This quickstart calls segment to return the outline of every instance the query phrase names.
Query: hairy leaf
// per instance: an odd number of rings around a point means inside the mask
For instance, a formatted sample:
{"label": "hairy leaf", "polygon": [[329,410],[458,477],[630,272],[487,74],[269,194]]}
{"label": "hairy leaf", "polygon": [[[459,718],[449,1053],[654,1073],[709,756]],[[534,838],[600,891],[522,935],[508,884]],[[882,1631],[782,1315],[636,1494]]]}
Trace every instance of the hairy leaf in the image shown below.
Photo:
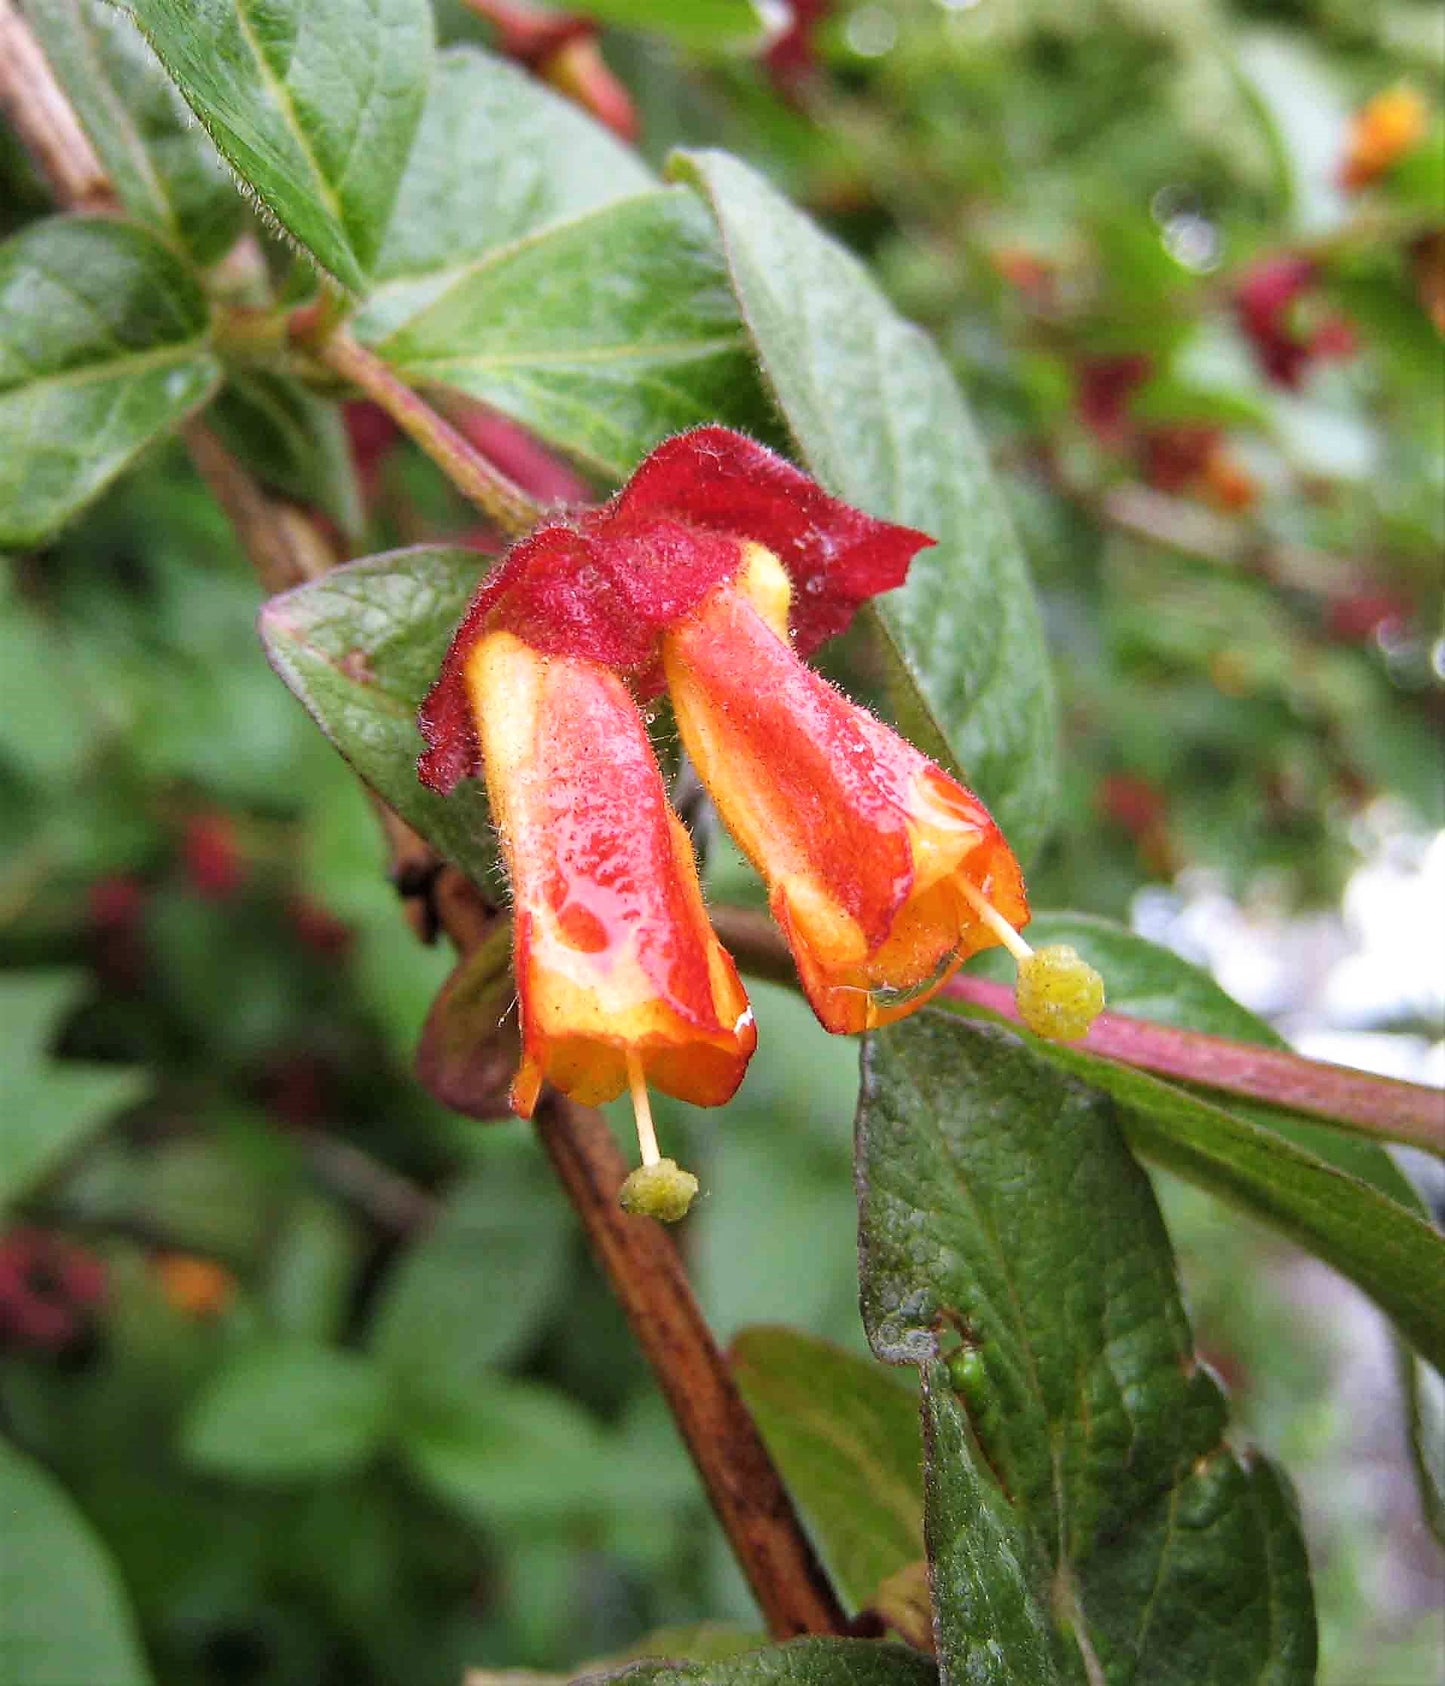
{"label": "hairy leaf", "polygon": [[713,1663],[641,1662],[620,1670],[578,1676],[573,1686],[684,1686],[937,1686],[939,1676],[932,1660],[898,1644],[833,1638],[807,1638]]}
{"label": "hairy leaf", "polygon": [[4,1519],[4,1544],[0,1551],[0,1674],[7,1686],[63,1686],[84,1681],[106,1686],[145,1686],[151,1679],[119,1578],[106,1551],[60,1486],[43,1470],[0,1439],[0,1514]]}
{"label": "hairy leaf", "polygon": [[760,1327],[740,1332],[731,1347],[731,1365],[739,1386],[790,1489],[799,1504],[842,1596],[856,1609],[869,1605],[882,1582],[923,1556],[921,1458],[916,1400],[876,1364],[793,1329]]}
{"label": "hairy leaf", "polygon": [[169,249],[140,227],[110,221],[52,218],[32,225],[0,246],[0,545],[38,545],[100,492],[149,443],[167,432],[208,398],[220,374],[207,346],[207,305],[195,281]]}
{"label": "hairy leaf", "polygon": [[[875,1351],[890,1362],[946,1360],[980,1456],[975,1458],[959,1423],[939,1416],[939,1372],[930,1371],[933,1451],[927,1470],[930,1540],[936,1555],[949,1540],[960,1578],[957,1589],[935,1582],[936,1609],[961,1596],[972,1609],[998,1612],[1000,1648],[1043,1629],[1035,1614],[1047,1610],[1072,1638],[1053,1644],[1060,1679],[1077,1679],[1081,1666],[1108,1682],[1267,1679],[1280,1685],[1312,1678],[1314,1629],[1299,1531],[1262,1492],[1273,1481],[1224,1446],[1225,1400],[1198,1361],[1179,1297],[1172,1256],[1148,1180],[1128,1152],[1113,1101],[1059,1073],[1009,1036],[927,1011],[868,1041],[859,1130],[863,1313]],[[985,1636],[940,1619],[943,1679],[963,1681]],[[991,1559],[958,1547],[958,1531],[970,1513],[983,1516],[1002,1547]],[[1207,1650],[1213,1676],[1198,1671]]]}
{"label": "hairy leaf", "polygon": [[[690,193],[663,189],[616,203],[489,253],[462,270],[420,312],[395,327],[383,311],[384,332],[373,347],[411,383],[451,387],[506,412],[604,478],[620,481],[662,438],[695,424],[721,420],[756,432],[766,428],[765,408],[710,221]],[[375,334],[365,313],[357,324],[358,335]]]}
{"label": "hairy leaf", "polygon": [[104,0],[32,0],[26,14],[126,209],[205,264],[220,258],[240,233],[246,209],[229,172],[132,21]]}
{"label": "hairy leaf", "polygon": [[879,637],[897,723],[919,746],[968,778],[1023,856],[1036,848],[1047,830],[1054,783],[1055,711],[1040,620],[1018,542],[968,411],[938,351],[922,332],[899,318],[861,264],[816,228],[751,170],[723,153],[685,155],[676,168],[703,191],[721,227],[726,260],[763,370],[804,461],[828,490],[872,513],[926,531],[939,542],[914,560],[907,583],[865,610]]}
{"label": "hairy leaf", "polygon": [[488,560],[473,551],[435,547],[388,553],[333,570],[323,579],[272,599],[261,612],[260,629],[271,662],[332,742],[368,784],[411,825],[480,884],[487,885],[495,874],[496,854],[483,785],[470,781],[444,800],[419,784],[415,762],[424,745],[416,726],[417,707],[436,676],[442,654]]}
{"label": "hairy leaf", "polygon": [[438,55],[420,123],[375,266],[376,285],[362,312],[363,334],[374,339],[394,330],[439,294],[476,259],[550,224],[654,187],[657,180],[637,156],[572,104],[517,68],[468,46],[457,46]]}
{"label": "hairy leaf", "polygon": [[426,0],[168,0],[126,0],[126,6],[214,143],[265,208],[335,279],[361,292],[382,240],[423,105],[432,48],[432,16]]}
{"label": "hairy leaf", "polygon": [[8,973],[0,977],[0,1207],[25,1196],[121,1109],[137,1101],[149,1085],[145,1074],[133,1069],[51,1059],[46,1049],[57,1022],[83,981],[73,972]]}

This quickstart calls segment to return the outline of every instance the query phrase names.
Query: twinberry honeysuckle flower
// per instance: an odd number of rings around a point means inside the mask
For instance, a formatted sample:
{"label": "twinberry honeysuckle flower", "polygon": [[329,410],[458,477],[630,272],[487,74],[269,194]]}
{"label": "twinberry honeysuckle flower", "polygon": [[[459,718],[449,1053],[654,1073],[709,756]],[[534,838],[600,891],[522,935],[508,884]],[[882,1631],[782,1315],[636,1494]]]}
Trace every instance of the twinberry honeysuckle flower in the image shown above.
{"label": "twinberry honeysuckle flower", "polygon": [[833,498],[795,466],[740,435],[710,426],[666,441],[608,504],[550,519],[514,546],[475,594],[422,709],[422,781],[444,793],[466,776],[485,775],[511,881],[524,1050],[512,1101],[529,1112],[544,1079],[585,1100],[632,1091],[644,1164],[623,1193],[629,1208],[680,1217],[696,1182],[657,1154],[646,1083],[704,1105],[729,1098],[752,1049],[752,1021],[736,975],[708,926],[688,838],[669,806],[636,703],[669,688],[686,746],[723,819],[764,877],[814,1011],[831,1031],[858,1031],[918,1007],[969,954],[1002,941],[1017,955],[1032,955],[1016,932],[1029,916],[1019,865],[983,805],[948,774],[806,667],[806,658],[869,598],[901,584],[926,534],[869,516]]}
{"label": "twinberry honeysuckle flower", "polygon": [[684,745],[728,829],[768,885],[770,909],[790,944],[806,994],[820,1021],[832,1032],[861,1032],[913,1012],[972,953],[999,943],[999,922],[1012,932],[1029,918],[1019,864],[983,805],[938,766],[798,659],[788,639],[791,586],[779,561],[762,546],[751,546],[743,566],[664,633],[665,673]]}
{"label": "twinberry honeysuckle flower", "polygon": [[479,735],[491,807],[510,878],[514,911],[514,967],[520,1000],[522,1059],[510,1094],[516,1112],[530,1117],[544,1080],[587,1104],[604,1103],[630,1088],[645,1098],[646,1083],[700,1105],[720,1105],[735,1093],[755,1044],[753,1017],[733,963],[714,935],[703,903],[690,838],[669,804],[639,709],[618,675],[585,657],[541,653],[506,629],[479,637],[467,656],[466,685]]}

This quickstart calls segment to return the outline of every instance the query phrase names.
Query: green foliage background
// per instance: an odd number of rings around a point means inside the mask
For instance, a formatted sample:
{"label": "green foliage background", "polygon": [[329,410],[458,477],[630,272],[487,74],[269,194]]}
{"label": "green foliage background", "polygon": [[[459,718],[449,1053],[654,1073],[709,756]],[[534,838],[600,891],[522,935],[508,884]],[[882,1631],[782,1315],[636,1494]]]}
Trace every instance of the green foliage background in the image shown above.
{"label": "green foliage background", "polygon": [[[744,52],[735,9],[609,4],[607,52],[641,104],[648,168],[566,108],[474,58],[487,32],[459,6],[440,5],[432,106],[410,110],[406,57],[427,52],[414,7],[387,0],[395,81],[303,158],[287,119],[247,141],[261,198],[342,284],[367,295],[357,332],[398,367],[516,416],[602,488],[667,431],[713,413],[777,438],[776,395],[810,466],[838,490],[891,514],[890,460],[993,458],[1003,495],[996,510],[944,476],[908,484],[978,570],[978,613],[943,621],[927,567],[829,662],[977,778],[1034,856],[1034,901],[1121,919],[1139,885],[1197,864],[1297,908],[1331,903],[1354,859],[1350,819],[1383,794],[1416,826],[1440,825],[1437,557],[1445,538],[1440,355],[1404,244],[1441,206],[1437,181],[1401,178],[1360,218],[1329,185],[1349,108],[1402,75],[1429,86],[1445,60],[1435,9],[1425,3],[861,5],[824,21],[807,106],[790,104]],[[25,505],[0,466],[0,1057],[0,1190],[10,1223],[62,1230],[106,1261],[108,1298],[61,1353],[0,1345],[1,1479],[34,1544],[0,1588],[74,1648],[47,1661],[93,1680],[219,1686],[456,1682],[466,1666],[566,1668],[669,1625],[757,1620],[642,1363],[523,1127],[483,1128],[443,1112],[409,1075],[417,1034],[448,963],[407,931],[361,788],[265,663],[252,576],[177,444],[152,441],[217,387],[184,254],[208,265],[253,226],[280,287],[304,294],[312,271],[249,210],[125,21],[82,0],[25,7],[78,104],[100,76],[127,95],[92,137],[139,223],[91,259],[83,226],[55,224],[17,146],[0,132],[0,223],[12,272],[51,277],[0,349],[0,439],[54,454]],[[860,1320],[852,1130],[858,1059],[784,989],[754,985],[761,1047],[737,1102],[717,1117],[663,1102],[659,1123],[707,1191],[683,1242],[713,1328],[739,1343],[740,1372],[851,1605],[923,1551],[918,1495],[894,1440],[840,1488],[835,1423],[799,1429],[798,1377],[825,1375],[870,1425],[912,1403],[903,1372],[848,1370],[902,1337]],[[1345,1293],[1300,1307],[1300,1256],[1191,1187],[1156,1176],[1203,1351],[1231,1382],[1235,1430],[1289,1467],[1301,1489],[1320,1606],[1323,1681],[1424,1686],[1439,1652],[1419,1583],[1440,1568],[1408,1496],[1360,1516],[1349,1499],[1360,1434],[1337,1384],[1362,1313]],[[333,407],[264,368],[230,379],[214,417],[274,487],[308,497],[373,550],[434,541],[406,624],[438,633],[466,595],[468,514],[422,458],[395,447],[362,498]],[[1303,572],[1220,566],[1126,530],[1107,513],[1140,464],[1080,420],[1075,383],[1087,361],[1143,353],[1154,362],[1134,420],[1217,424],[1261,488],[1249,529]],[[1287,394],[1263,380],[1234,327],[1227,288],[1252,258],[1305,242],[1325,255],[1314,312],[1347,311],[1362,348]],[[807,357],[768,309],[782,266],[815,260],[779,198],[714,149],[734,151],[851,247],[962,378],[982,439],[950,399],[941,363],[867,293],[821,296]],[[997,1354],[927,1371],[928,1433],[961,1451],[926,1523],[962,1611],[978,1571],[963,1548],[989,1508],[958,1402]],[[346,711],[345,642],[328,647],[326,596],[280,611],[294,669]],[[1048,1528],[1008,1513],[988,1523],[1019,1562],[1018,1656],[1041,1634]],[[1004,592],[1020,533],[1048,630],[1064,745],[1051,824],[1050,697],[1025,596]],[[1400,1317],[1425,1268],[1343,1241],[1330,1257]],[[1008,1085],[992,1035],[932,1017],[917,1040],[967,1038],[946,1082]],[[271,87],[210,0],[198,77]],[[1124,947],[1114,972],[1142,1014],[1194,987]],[[992,683],[954,740],[958,649],[1000,651]],[[474,242],[427,244],[426,205],[479,189]],[[1063,1567],[1088,1585],[1138,1580],[1125,1551],[1092,1553],[1084,1522]],[[907,367],[933,396],[912,437],[896,436],[886,381]],[[185,1304],[167,1267],[180,1254],[222,1266],[217,1305]],[[389,644],[397,733],[426,675],[424,655]],[[446,805],[455,851],[495,882],[474,814]],[[1184,1019],[1247,1039],[1267,1033],[1209,994]],[[757,886],[721,844],[708,866],[713,893],[748,901]],[[1212,231],[1209,267],[1178,260],[1181,215]],[[135,0],[133,16],[157,43],[174,21],[169,0]],[[373,779],[409,751],[366,724]],[[820,1650],[809,1679],[888,1667]],[[948,1285],[948,1305],[987,1295],[987,1262]],[[101,374],[35,395],[25,383],[101,360]],[[303,40],[286,71],[303,118],[311,63]],[[1154,1231],[1142,1178],[1118,1227]],[[1273,1475],[1224,1476],[1268,1509]],[[1049,277],[1043,301],[1018,281],[1020,252]],[[802,1348],[755,1326],[784,1324],[833,1344]],[[1166,1464],[1209,1451],[1181,1427]],[[1163,1289],[1150,1316],[1173,1329],[1183,1316]],[[139,285],[147,312],[105,316]],[[1038,1455],[1020,1410],[1019,1469]]]}

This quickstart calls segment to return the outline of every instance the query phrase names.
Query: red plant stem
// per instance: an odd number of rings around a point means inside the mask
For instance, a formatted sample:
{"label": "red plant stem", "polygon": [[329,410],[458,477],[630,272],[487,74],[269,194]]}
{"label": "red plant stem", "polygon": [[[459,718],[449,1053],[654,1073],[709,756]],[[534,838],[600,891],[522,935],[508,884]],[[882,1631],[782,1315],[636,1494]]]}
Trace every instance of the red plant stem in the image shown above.
{"label": "red plant stem", "polygon": [[[1329,1124],[1413,1146],[1445,1158],[1445,1092],[1196,1031],[1177,1029],[1119,1013],[1105,1012],[1096,1020],[1087,1038],[1070,1046],[1093,1055],[1226,1094],[1307,1114]],[[717,904],[710,911],[718,935],[745,971],[796,987],[796,975],[783,937],[765,914]],[[974,976],[957,975],[944,986],[941,996],[984,1009],[1017,1024],[1020,1020],[1010,986]]]}
{"label": "red plant stem", "polygon": [[[1326,1122],[1413,1146],[1445,1158],[1445,1091],[1313,1060],[1287,1051],[1243,1043],[1205,1033],[1161,1025],[1118,1013],[1105,1012],[1096,1020],[1087,1037],[1073,1046],[1086,1053],[1234,1096],[1307,1114]],[[957,976],[944,986],[943,995],[1019,1022],[1011,988],[1004,984],[970,976]]]}
{"label": "red plant stem", "polygon": [[540,507],[431,406],[393,372],[383,360],[355,341],[343,327],[312,339],[303,332],[296,336],[322,361],[378,404],[391,418],[507,536],[517,537],[537,525],[542,515]]}
{"label": "red plant stem", "polygon": [[797,1520],[793,1508],[687,1282],[681,1259],[669,1234],[655,1221],[622,1213],[616,1193],[630,1168],[601,1114],[549,1092],[539,1104],[535,1121],[537,1133],[585,1228],[594,1251],[655,1374],[773,1637],[847,1633],[848,1622]]}

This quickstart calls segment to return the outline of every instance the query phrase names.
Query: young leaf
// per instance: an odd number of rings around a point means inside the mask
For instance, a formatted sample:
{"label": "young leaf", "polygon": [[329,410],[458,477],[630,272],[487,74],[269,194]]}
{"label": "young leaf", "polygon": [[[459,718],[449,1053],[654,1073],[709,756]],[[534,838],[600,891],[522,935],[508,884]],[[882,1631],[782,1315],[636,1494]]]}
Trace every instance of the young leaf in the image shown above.
{"label": "young leaf", "polygon": [[57,1020],[73,998],[82,980],[75,972],[43,972],[0,975],[0,1208],[25,1196],[119,1110],[136,1102],[149,1086],[145,1073],[132,1069],[50,1059],[45,1050]]}
{"label": "young leaf", "polygon": [[246,1483],[318,1479],[357,1469],[377,1452],[386,1433],[388,1404],[382,1377],[376,1366],[360,1355],[300,1340],[246,1348],[235,1354],[195,1401],[182,1431],[183,1453],[190,1464],[206,1472]]}
{"label": "young leaf", "polygon": [[151,1679],[119,1578],[104,1548],[60,1486],[42,1469],[0,1439],[0,1513],[6,1525],[0,1556],[0,1676],[7,1686],[56,1686],[72,1682],[104,1682],[106,1686],[147,1686]]}
{"label": "young leaf", "polygon": [[483,785],[471,780],[443,800],[419,784],[415,762],[423,747],[416,723],[417,706],[434,679],[449,638],[488,562],[476,552],[436,547],[389,553],[332,570],[325,578],[272,599],[262,610],[259,627],[270,661],[323,731],[364,780],[418,831],[480,884],[490,883],[496,868],[496,854]]}
{"label": "young leaf", "polygon": [[104,0],[44,0],[28,7],[27,16],[128,212],[205,264],[220,258],[237,238],[245,219],[245,206],[227,169],[133,23]]}
{"label": "young leaf", "polygon": [[[965,1026],[943,1013],[925,1012],[868,1040],[858,1128],[863,1313],[872,1344],[885,1361],[927,1364],[942,1354],[991,1478],[1014,1512],[1013,1531],[989,1493],[992,1530],[1009,1549],[992,1555],[993,1574],[975,1553],[959,1558],[960,1589],[934,1584],[937,1609],[956,1595],[1007,1623],[997,1645],[1036,1625],[1030,1608],[1050,1611],[1073,1635],[1056,1658],[1062,1678],[1097,1677],[1192,1686],[1206,1651],[1216,1678],[1303,1682],[1312,1678],[1314,1629],[1299,1531],[1260,1495],[1272,1477],[1257,1475],[1224,1446],[1225,1405],[1215,1381],[1196,1361],[1166,1235],[1146,1177],[1127,1150],[1112,1101],[1055,1071],[1004,1033]],[[957,1538],[937,1520],[980,1510],[979,1466],[940,1433],[935,1370],[927,1486],[932,1547]],[[943,1680],[966,1681],[974,1652],[990,1636],[939,1623]]]}
{"label": "young leaf", "polygon": [[678,189],[662,189],[607,206],[482,257],[459,272],[421,311],[398,325],[386,301],[377,319],[363,311],[355,330],[410,383],[451,387],[503,410],[607,479],[620,480],[662,438],[703,421],[720,420],[756,431],[766,428],[765,409],[711,223],[692,195]]}
{"label": "young leaf", "polygon": [[38,545],[100,492],[148,443],[166,433],[207,399],[220,375],[207,343],[208,314],[205,299],[191,275],[165,246],[140,227],[109,221],[55,218],[33,224],[0,246],[0,545]]}
{"label": "young leaf", "polygon": [[882,1582],[923,1556],[921,1458],[915,1398],[876,1364],[791,1328],[757,1327],[738,1334],[730,1351],[731,1368],[746,1402],[807,1521],[842,1596],[855,1610],[869,1605]]}
{"label": "young leaf", "polygon": [[939,1676],[934,1660],[904,1646],[884,1642],[831,1638],[805,1638],[713,1663],[641,1662],[616,1671],[578,1677],[573,1686],[729,1686],[938,1686]]}
{"label": "young leaf", "polygon": [[126,7],[217,147],[274,218],[344,287],[362,292],[383,236],[423,105],[432,48],[432,20],[429,0],[266,0],[126,0]]}
{"label": "young leaf", "polygon": [[805,463],[829,490],[874,514],[925,530],[939,542],[914,560],[906,584],[864,611],[878,632],[897,723],[926,751],[969,778],[1021,854],[1027,855],[1045,836],[1054,782],[1056,717],[1040,621],[1019,545],[963,400],[932,341],[897,316],[863,266],[815,227],[753,172],[724,153],[684,155],[675,169],[702,190],[721,227],[727,263],[762,369]]}
{"label": "young leaf", "polygon": [[656,187],[656,179],[640,158],[575,106],[517,68],[466,45],[441,52],[433,70],[427,100],[374,269],[375,281],[363,318],[373,339],[395,329],[448,287],[452,279],[476,259],[552,223]]}

